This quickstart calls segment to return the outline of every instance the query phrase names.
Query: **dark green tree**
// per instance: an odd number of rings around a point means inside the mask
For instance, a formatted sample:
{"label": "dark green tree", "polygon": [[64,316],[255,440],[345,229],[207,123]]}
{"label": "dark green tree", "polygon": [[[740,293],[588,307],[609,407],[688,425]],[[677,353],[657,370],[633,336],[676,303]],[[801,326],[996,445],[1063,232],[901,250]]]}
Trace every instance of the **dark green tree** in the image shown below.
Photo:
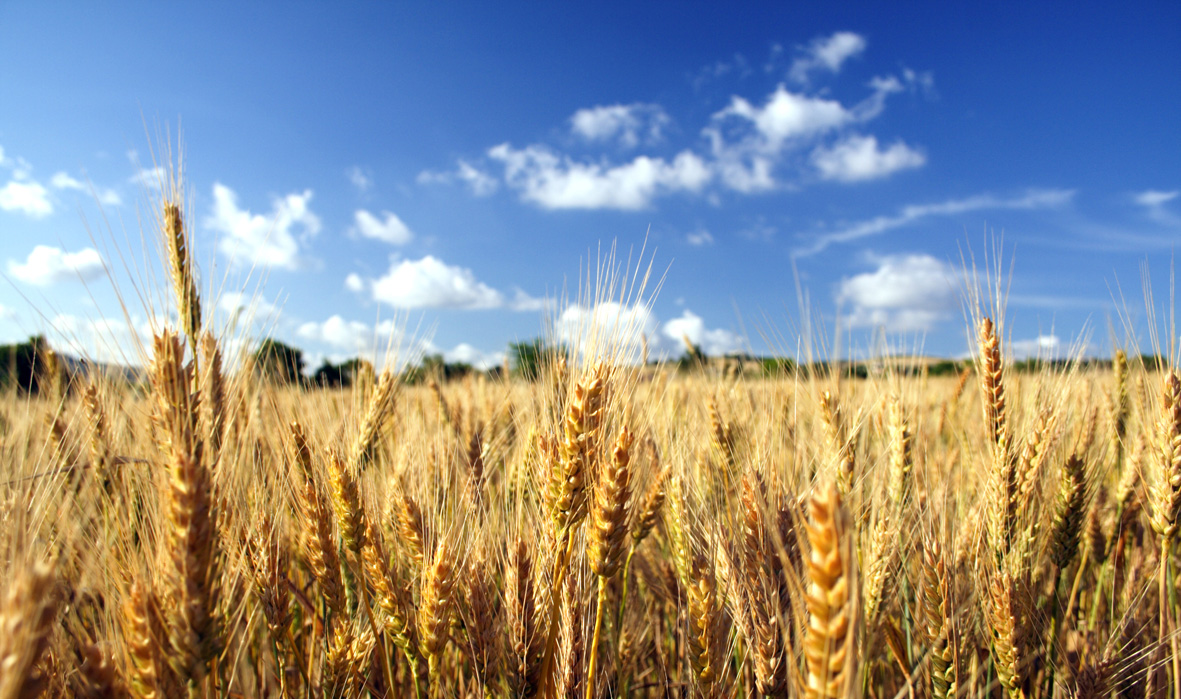
{"label": "dark green tree", "polygon": [[257,372],[263,377],[281,384],[300,384],[303,380],[304,361],[302,350],[287,345],[272,338],[265,338],[253,356]]}
{"label": "dark green tree", "polygon": [[550,345],[541,338],[534,338],[533,341],[510,343],[508,352],[513,373],[529,380],[534,380],[540,377],[546,363],[554,361],[561,349]]}
{"label": "dark green tree", "polygon": [[49,388],[51,381],[50,377],[45,376],[42,365],[43,354],[49,347],[45,338],[39,335],[32,337],[24,343],[0,346],[0,387],[7,388],[15,387],[22,392],[36,392]]}

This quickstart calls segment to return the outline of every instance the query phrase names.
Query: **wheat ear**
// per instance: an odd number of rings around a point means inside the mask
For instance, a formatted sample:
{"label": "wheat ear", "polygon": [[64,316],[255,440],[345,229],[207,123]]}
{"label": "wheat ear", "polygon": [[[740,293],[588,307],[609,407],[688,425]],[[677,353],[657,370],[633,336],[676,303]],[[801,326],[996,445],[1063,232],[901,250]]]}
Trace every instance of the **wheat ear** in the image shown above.
{"label": "wheat ear", "polygon": [[832,483],[817,488],[811,499],[811,520],[806,526],[811,548],[806,564],[808,587],[805,596],[809,617],[804,643],[804,653],[807,670],[805,694],[808,699],[832,699],[845,696],[850,678],[851,654],[854,618],[850,593],[851,575],[845,535],[844,513],[839,492]]}
{"label": "wheat ear", "polygon": [[626,425],[620,431],[613,453],[612,461],[601,469],[598,485],[596,489],[591,520],[588,530],[587,555],[591,569],[598,577],[598,590],[594,630],[588,656],[589,666],[586,679],[586,698],[591,699],[595,696],[597,653],[607,593],[607,582],[619,571],[627,529],[628,507],[630,496],[630,450],[633,438]]}
{"label": "wheat ear", "polygon": [[194,358],[197,354],[199,337],[201,326],[201,306],[192,265],[190,243],[185,229],[182,211],[177,203],[166,200],[163,204],[164,233],[170,266],[171,277],[182,329],[187,338]]}
{"label": "wheat ear", "polygon": [[421,648],[427,659],[432,685],[437,685],[441,656],[448,637],[454,588],[460,568],[453,559],[453,551],[447,540],[442,540],[438,545],[423,583],[418,618],[418,628]]}
{"label": "wheat ear", "polygon": [[176,333],[166,330],[155,338],[153,385],[159,402],[171,452],[169,459],[169,480],[166,488],[167,546],[170,569],[169,589],[170,661],[180,681],[197,687],[205,680],[210,664],[221,650],[221,639],[216,612],[219,565],[217,518],[211,475],[203,460],[203,444],[197,436],[198,398],[192,392],[192,365],[182,365],[183,347]]}
{"label": "wheat ear", "polygon": [[543,621],[537,617],[532,558],[527,543],[519,537],[510,547],[505,574],[505,605],[508,649],[507,666],[508,684],[516,697],[533,697],[539,689],[543,642],[545,631]]}
{"label": "wheat ear", "polygon": [[41,695],[49,679],[38,666],[47,648],[57,610],[57,601],[54,594],[55,575],[51,564],[41,562],[23,572],[9,587],[0,611],[0,697],[16,699],[33,698]]}
{"label": "wheat ear", "polygon": [[991,469],[988,518],[988,528],[991,545],[998,558],[1008,552],[1012,542],[1018,506],[1017,471],[1010,454],[1010,439],[1008,427],[1002,357],[999,340],[991,318],[983,318],[979,325],[977,342],[980,353],[980,368],[985,424],[991,452]]}
{"label": "wheat ear", "polygon": [[302,528],[300,549],[306,564],[318,583],[329,608],[342,616],[346,609],[346,598],[341,580],[341,568],[335,538],[332,529],[332,508],[325,500],[317,483],[312,466],[312,451],[305,431],[297,420],[290,424],[291,440],[288,460],[295,466],[293,477],[297,480],[296,495]]}

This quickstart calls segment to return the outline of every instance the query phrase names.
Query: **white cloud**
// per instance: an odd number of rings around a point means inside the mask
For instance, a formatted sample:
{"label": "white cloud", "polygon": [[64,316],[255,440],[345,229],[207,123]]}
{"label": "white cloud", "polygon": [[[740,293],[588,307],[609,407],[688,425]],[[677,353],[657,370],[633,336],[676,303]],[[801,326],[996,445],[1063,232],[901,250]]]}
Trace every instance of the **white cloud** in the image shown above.
{"label": "white cloud", "polygon": [[714,239],[707,229],[701,229],[697,231],[689,233],[686,237],[686,241],[693,246],[704,246],[713,244]]}
{"label": "white cloud", "polygon": [[880,149],[876,137],[853,135],[828,148],[819,146],[812,154],[812,161],[823,179],[845,182],[857,182],[885,177],[900,170],[921,167],[927,161],[924,154],[909,147],[901,141],[896,142],[884,150]]}
{"label": "white cloud", "polygon": [[225,291],[220,294],[217,300],[219,309],[232,316],[236,314],[255,320],[265,319],[277,316],[278,312],[277,306],[257,294],[249,295],[243,292],[233,291]]}
{"label": "white cloud", "polygon": [[307,322],[300,325],[296,332],[297,336],[308,341],[324,343],[343,350],[363,352],[373,348],[378,344],[376,335],[384,330],[386,335],[395,328],[391,322],[378,324],[378,330],[363,322],[346,320],[339,315],[334,315],[323,322]]}
{"label": "white cloud", "polygon": [[351,273],[346,276],[344,285],[346,289],[355,293],[360,293],[365,289],[366,283],[357,273]]}
{"label": "white cloud", "polygon": [[1134,201],[1138,204],[1145,207],[1152,208],[1159,207],[1181,195],[1181,190],[1166,191],[1148,190],[1134,195]]}
{"label": "white cloud", "polygon": [[206,221],[207,227],[224,234],[218,247],[232,262],[296,270],[300,264],[298,232],[300,241],[317,235],[321,226],[320,220],[308,207],[313,194],[310,189],[298,194],[294,193],[274,201],[270,215],[253,214],[248,210],[239,208],[236,193],[225,185],[215,182],[213,190],[214,205],[212,214]]}
{"label": "white cloud", "polygon": [[620,104],[580,109],[571,118],[571,129],[574,134],[592,142],[601,142],[617,140],[620,145],[626,148],[634,148],[642,142],[653,143],[660,141],[663,129],[671,121],[660,105],[636,103],[627,105]]}
{"label": "white cloud", "polygon": [[445,361],[449,363],[460,363],[467,364],[478,370],[483,371],[502,365],[505,357],[505,352],[486,353],[467,343],[460,343],[455,347],[443,353]]}
{"label": "white cloud", "polygon": [[1134,195],[1134,202],[1145,209],[1148,217],[1156,222],[1173,228],[1181,227],[1181,217],[1173,213],[1165,205],[1174,200],[1181,194],[1181,190],[1166,191],[1148,190]]}
{"label": "white cloud", "polygon": [[867,44],[863,37],[853,32],[839,31],[830,36],[814,39],[804,51],[804,55],[796,59],[792,64],[789,75],[793,80],[806,83],[811,72],[818,70],[825,70],[837,74],[845,61],[863,52]]}
{"label": "white cloud", "polygon": [[60,314],[50,319],[45,335],[55,349],[77,357],[98,362],[119,364],[124,366],[145,365],[147,350],[152,344],[152,321],[133,318],[131,326],[124,318],[87,318],[70,314]]}
{"label": "white cloud", "polygon": [[925,254],[887,256],[877,259],[877,270],[841,279],[836,301],[848,307],[846,319],[851,326],[883,327],[890,332],[923,332],[931,330],[936,323],[947,318],[957,305],[961,273],[947,263]]}
{"label": "white cloud", "polygon": [[524,312],[533,311],[544,311],[551,307],[553,303],[551,299],[534,297],[529,295],[521,289],[516,289],[513,298],[509,301],[507,305],[511,310]]}
{"label": "white cloud", "polygon": [[701,132],[709,141],[720,179],[730,188],[743,194],[770,190],[776,187],[774,170],[786,153],[812,145],[825,136],[853,124],[868,122],[883,112],[887,95],[904,89],[896,78],[872,80],[869,86],[873,91],[870,96],[849,108],[835,100],[790,91],[781,83],[760,107],[739,96],[733,96],[728,106],[712,115],[710,124]]}
{"label": "white cloud", "polygon": [[7,271],[15,277],[27,283],[39,286],[46,286],[70,279],[90,280],[102,275],[105,270],[103,262],[97,250],[90,248],[85,248],[76,252],[67,252],[59,248],[39,245],[32,250],[24,263],[9,259]]}
{"label": "white cloud", "polygon": [[18,211],[33,218],[42,218],[49,215],[54,211],[48,196],[48,190],[42,185],[33,181],[24,181],[12,180],[0,188],[0,209],[7,211]]}
{"label": "white cloud", "polygon": [[718,356],[742,351],[747,347],[741,336],[726,329],[707,329],[703,319],[686,308],[680,317],[672,319],[664,323],[661,330],[662,334],[677,346],[683,347],[683,338],[687,337],[692,344],[700,348],[706,355]]}
{"label": "white cloud", "polygon": [[778,151],[786,140],[816,135],[835,129],[852,121],[855,116],[837,101],[790,92],[781,83],[762,107],[756,107],[744,98],[736,96],[732,97],[730,105],[713,115],[713,119],[719,122],[732,118],[751,123],[763,140],[762,149],[769,151]]}
{"label": "white cloud", "polygon": [[455,308],[472,309],[500,307],[503,303],[503,297],[499,292],[478,281],[470,269],[447,265],[442,261],[429,255],[417,260],[393,261],[389,270],[384,276],[372,282],[373,299],[401,308]]}
{"label": "white cloud", "polygon": [[74,178],[64,171],[61,171],[54,174],[50,180],[50,184],[55,188],[62,189],[85,190],[86,188],[82,182]]}
{"label": "white cloud", "polygon": [[166,185],[168,181],[168,176],[164,168],[160,166],[149,168],[142,168],[129,178],[129,182],[150,189],[159,189]]}
{"label": "white cloud", "polygon": [[1062,344],[1059,337],[1053,334],[1039,335],[1034,338],[1011,341],[1009,348],[1014,359],[1019,360],[1033,358],[1046,360],[1060,358],[1062,350]]}
{"label": "white cloud", "polygon": [[978,210],[1007,209],[1027,210],[1059,207],[1068,204],[1074,195],[1074,190],[1054,189],[1029,189],[1023,195],[1009,198],[1000,198],[990,194],[984,194],[932,204],[910,205],[903,207],[899,213],[891,216],[879,216],[831,233],[824,233],[817,236],[811,245],[793,250],[793,257],[803,257],[816,254],[836,243],[845,243],[886,232],[929,217],[955,215]]}
{"label": "white cloud", "polygon": [[363,194],[369,191],[373,185],[373,180],[360,166],[353,166],[346,171],[346,175],[350,181],[359,192]]}
{"label": "white cloud", "polygon": [[92,193],[102,205],[118,206],[122,203],[121,198],[117,191],[107,188],[97,188],[89,186],[71,176],[65,172],[57,172],[51,178],[50,185],[56,189],[65,189]]}
{"label": "white cloud", "polygon": [[499,182],[496,178],[477,168],[463,159],[459,159],[455,170],[442,172],[426,170],[420,172],[416,179],[419,184],[450,184],[457,180],[466,183],[475,196],[489,196],[499,188]]}
{"label": "white cloud", "polygon": [[487,196],[495,192],[499,185],[498,180],[461,159],[457,163],[456,176],[468,185],[475,196]]}
{"label": "white cloud", "polygon": [[576,304],[568,306],[560,315],[555,324],[557,339],[583,356],[608,357],[623,363],[638,363],[641,359],[643,338],[649,338],[651,342],[656,336],[658,322],[648,307],[640,303],[625,305],[612,301],[596,303],[592,308]]}
{"label": "white cloud", "polygon": [[635,210],[647,207],[658,194],[683,191],[698,192],[709,182],[712,174],[707,164],[697,155],[684,150],[671,162],[647,156],[639,156],[627,164],[612,166],[604,164],[575,162],[540,145],[531,145],[518,150],[505,143],[491,149],[488,155],[504,164],[507,184],[520,191],[523,199],[549,209],[614,209]]}
{"label": "white cloud", "polygon": [[413,237],[413,233],[405,223],[396,215],[388,211],[380,213],[384,220],[381,220],[366,210],[356,210],[355,215],[355,230],[363,236],[369,238],[382,241],[394,245],[403,245],[409,242]]}

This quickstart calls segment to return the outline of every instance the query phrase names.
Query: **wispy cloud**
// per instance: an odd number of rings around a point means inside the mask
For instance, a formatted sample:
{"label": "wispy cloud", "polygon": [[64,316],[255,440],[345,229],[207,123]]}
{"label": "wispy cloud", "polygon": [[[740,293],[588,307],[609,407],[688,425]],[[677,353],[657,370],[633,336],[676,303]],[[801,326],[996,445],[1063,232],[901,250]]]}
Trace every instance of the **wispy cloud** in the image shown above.
{"label": "wispy cloud", "polygon": [[494,177],[463,159],[459,159],[454,171],[439,171],[425,170],[419,173],[416,180],[419,184],[451,184],[457,181],[466,184],[474,195],[478,197],[489,196],[498,190],[500,182]]}
{"label": "wispy cloud", "polygon": [[835,244],[846,243],[887,232],[930,217],[949,216],[974,211],[1004,209],[1037,209],[1061,207],[1070,202],[1075,190],[1059,189],[1029,189],[1022,195],[1006,198],[988,194],[982,194],[962,199],[955,199],[937,203],[909,205],[902,208],[897,214],[880,216],[851,225],[835,232],[814,234],[812,242],[793,251],[793,257],[799,258],[814,255]]}
{"label": "wispy cloud", "polygon": [[93,194],[101,204],[111,206],[119,206],[122,202],[120,195],[114,189],[89,186],[64,172],[56,172],[50,180],[50,184],[54,189],[79,191]]}
{"label": "wispy cloud", "polygon": [[359,166],[353,166],[346,171],[346,175],[349,180],[358,191],[359,193],[364,194],[368,192],[373,186],[373,180],[370,174]]}
{"label": "wispy cloud", "polygon": [[1162,191],[1158,190],[1148,190],[1143,192],[1135,194],[1133,199],[1135,203],[1143,207],[1150,219],[1165,226],[1174,227],[1181,227],[1181,217],[1169,210],[1166,205],[1175,200],[1181,195],[1181,190]]}
{"label": "wispy cloud", "polygon": [[410,228],[394,213],[387,211],[380,212],[381,218],[365,210],[357,210],[354,216],[355,224],[353,231],[361,236],[395,245],[405,245],[412,240],[413,234]]}
{"label": "wispy cloud", "polygon": [[1159,207],[1166,203],[1175,199],[1181,194],[1181,190],[1164,191],[1152,190],[1148,190],[1134,195],[1134,201],[1138,204],[1145,207],[1152,208]]}
{"label": "wispy cloud", "polygon": [[866,49],[867,42],[861,35],[848,31],[839,31],[827,37],[816,38],[806,47],[800,49],[801,55],[794,60],[789,71],[789,76],[792,80],[802,83],[808,83],[811,73],[822,70],[833,73],[839,72],[843,64],[849,59],[859,55]]}

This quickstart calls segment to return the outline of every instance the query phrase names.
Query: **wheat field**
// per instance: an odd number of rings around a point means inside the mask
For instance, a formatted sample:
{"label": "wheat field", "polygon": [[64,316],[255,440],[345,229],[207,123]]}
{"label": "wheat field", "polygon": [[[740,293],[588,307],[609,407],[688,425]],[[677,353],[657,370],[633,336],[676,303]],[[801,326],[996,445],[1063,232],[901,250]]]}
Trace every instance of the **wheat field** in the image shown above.
{"label": "wheat field", "polygon": [[1007,357],[999,316],[983,313],[973,322],[978,354],[959,376],[939,377],[889,367],[861,379],[802,368],[772,377],[630,365],[609,337],[594,351],[546,357],[537,378],[471,376],[409,384],[388,370],[343,390],[297,388],[259,380],[248,364],[230,370],[224,337],[204,319],[182,208],[173,200],[158,203],[176,319],[155,336],[143,384],[94,375],[69,378],[50,353],[40,359],[41,392],[7,391],[0,413],[0,697],[713,697],[1181,697],[1177,537],[1181,498],[1181,384],[1175,371],[1118,355],[1110,364],[1055,364],[1017,373]]}

